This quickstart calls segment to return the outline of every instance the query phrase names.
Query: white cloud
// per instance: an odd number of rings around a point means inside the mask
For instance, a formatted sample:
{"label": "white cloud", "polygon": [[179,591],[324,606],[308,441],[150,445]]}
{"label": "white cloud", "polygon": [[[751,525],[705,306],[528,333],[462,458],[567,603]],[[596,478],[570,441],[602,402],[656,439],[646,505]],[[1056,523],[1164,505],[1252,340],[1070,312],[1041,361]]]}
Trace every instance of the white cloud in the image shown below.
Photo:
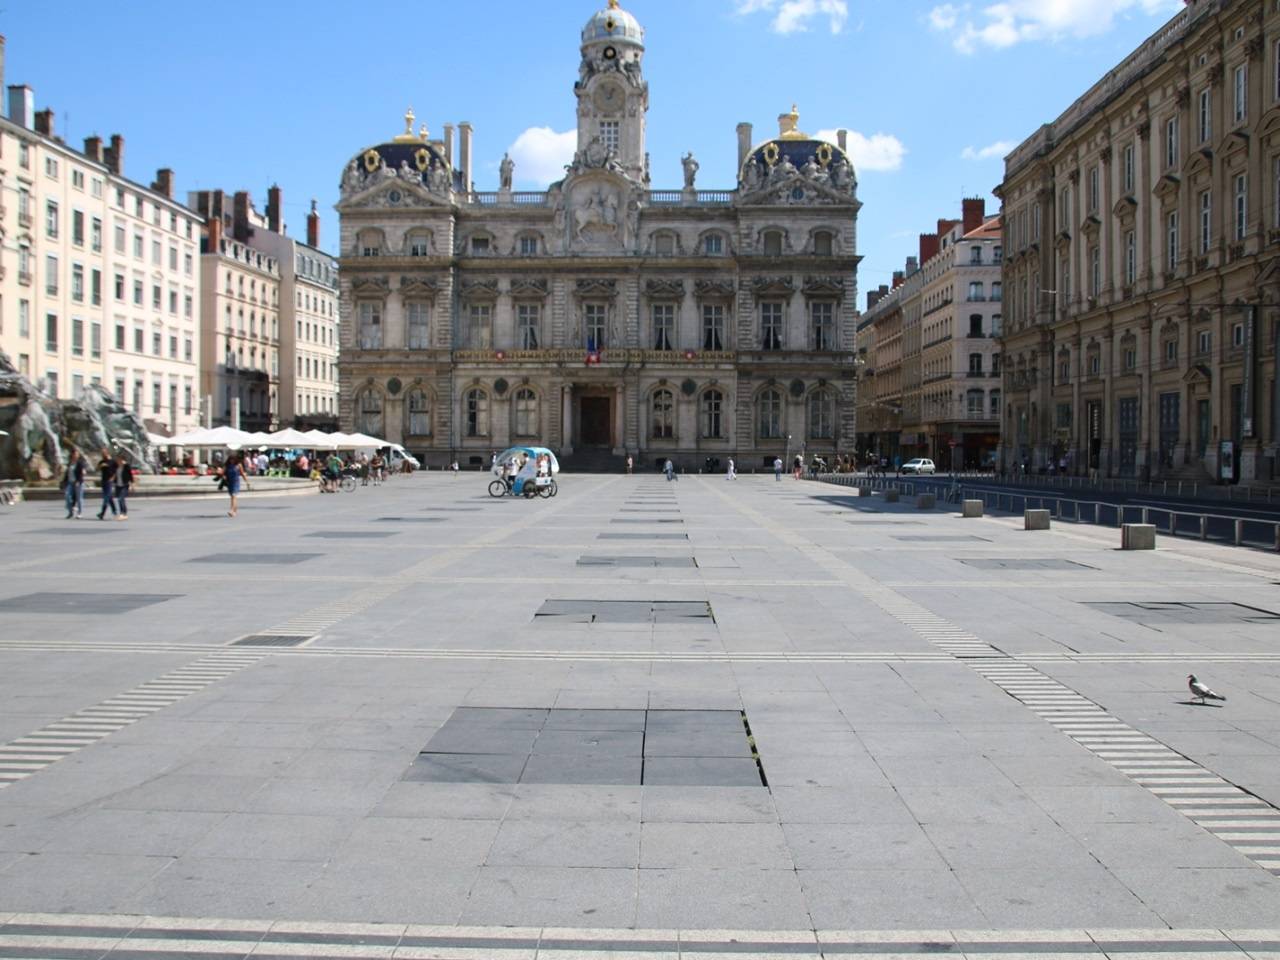
{"label": "white cloud", "polygon": [[825,17],[831,34],[842,33],[848,18],[848,0],[735,0],[735,10],[740,15],[748,15],[764,11],[774,15],[769,26],[774,32],[785,35],[808,30],[810,21],[816,18]]}
{"label": "white cloud", "polygon": [[933,8],[927,15],[928,24],[934,31],[950,34],[953,46],[961,53],[972,54],[980,48],[1003,49],[1022,42],[1039,40],[1054,41],[1065,38],[1084,38],[1106,33],[1112,28],[1117,17],[1139,12],[1151,16],[1172,14],[1182,7],[1184,0],[1003,0],[983,5],[945,3]]}
{"label": "white cloud", "polygon": [[[895,136],[883,133],[876,133],[869,136],[850,129],[847,135],[847,151],[856,171],[891,172],[901,168],[904,157],[908,151],[903,143]],[[815,138],[835,144],[838,142],[838,132],[834,129],[826,129],[818,132]]]}
{"label": "white cloud", "polygon": [[967,145],[961,153],[961,159],[975,161],[1004,158],[1018,145],[1014,142],[1001,140],[980,148]]}
{"label": "white cloud", "polygon": [[546,126],[528,128],[519,135],[510,147],[508,151],[515,165],[514,176],[522,185],[527,184],[541,189],[562,178],[565,172],[564,167],[571,162],[577,146],[577,130],[569,130],[561,134]]}

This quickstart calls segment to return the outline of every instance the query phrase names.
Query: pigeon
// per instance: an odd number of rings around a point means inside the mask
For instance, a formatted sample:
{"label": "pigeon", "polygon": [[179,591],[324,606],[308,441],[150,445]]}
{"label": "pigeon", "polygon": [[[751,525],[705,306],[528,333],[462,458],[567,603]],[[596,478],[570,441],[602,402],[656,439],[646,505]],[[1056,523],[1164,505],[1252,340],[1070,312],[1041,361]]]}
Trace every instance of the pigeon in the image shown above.
{"label": "pigeon", "polygon": [[1226,701],[1226,697],[1216,693],[1207,686],[1198,680],[1195,675],[1189,675],[1187,678],[1190,691],[1192,696],[1199,699],[1201,704],[1205,703],[1206,699],[1210,699]]}

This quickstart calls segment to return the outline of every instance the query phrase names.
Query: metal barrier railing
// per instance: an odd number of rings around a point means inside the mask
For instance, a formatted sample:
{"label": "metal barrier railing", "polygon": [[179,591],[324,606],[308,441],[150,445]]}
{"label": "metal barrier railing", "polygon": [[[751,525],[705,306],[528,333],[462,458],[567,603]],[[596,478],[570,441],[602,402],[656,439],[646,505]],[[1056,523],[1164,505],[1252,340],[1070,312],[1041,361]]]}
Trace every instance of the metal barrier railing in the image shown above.
{"label": "metal barrier railing", "polygon": [[[1119,527],[1126,523],[1153,524],[1161,534],[1280,551],[1280,520],[1241,517],[1170,508],[1118,504],[1023,492],[991,490],[965,490],[963,483],[950,486],[936,485],[927,492],[936,492],[941,503],[957,503],[963,499],[981,499],[985,509],[1016,514],[1029,509],[1047,509],[1059,521]],[[894,488],[903,496],[917,496],[917,482],[892,478],[861,477],[845,474],[828,474],[810,478],[839,486],[866,487],[881,491]]]}

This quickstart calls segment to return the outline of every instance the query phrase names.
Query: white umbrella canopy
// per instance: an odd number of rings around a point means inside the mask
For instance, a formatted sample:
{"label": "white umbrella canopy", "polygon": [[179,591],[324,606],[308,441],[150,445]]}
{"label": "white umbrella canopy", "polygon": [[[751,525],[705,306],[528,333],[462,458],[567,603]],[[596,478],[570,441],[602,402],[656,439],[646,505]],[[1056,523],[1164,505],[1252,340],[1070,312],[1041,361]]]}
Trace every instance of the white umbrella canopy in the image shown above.
{"label": "white umbrella canopy", "polygon": [[154,446],[167,446],[174,445],[174,438],[164,436],[147,431],[148,442]]}
{"label": "white umbrella canopy", "polygon": [[310,445],[310,440],[307,435],[295,429],[288,428],[266,435],[265,443],[271,446],[285,448],[300,447]]}
{"label": "white umbrella canopy", "polygon": [[223,447],[237,448],[246,444],[251,434],[228,426],[221,426],[216,428],[196,430],[167,439],[168,445],[174,445],[194,447]]}
{"label": "white umbrella canopy", "polygon": [[316,449],[331,450],[337,449],[337,445],[333,436],[318,430],[304,432],[305,445]]}
{"label": "white umbrella canopy", "polygon": [[387,441],[361,433],[339,434],[335,436],[341,438],[340,445],[345,448],[349,446],[355,449],[379,448],[391,445]]}

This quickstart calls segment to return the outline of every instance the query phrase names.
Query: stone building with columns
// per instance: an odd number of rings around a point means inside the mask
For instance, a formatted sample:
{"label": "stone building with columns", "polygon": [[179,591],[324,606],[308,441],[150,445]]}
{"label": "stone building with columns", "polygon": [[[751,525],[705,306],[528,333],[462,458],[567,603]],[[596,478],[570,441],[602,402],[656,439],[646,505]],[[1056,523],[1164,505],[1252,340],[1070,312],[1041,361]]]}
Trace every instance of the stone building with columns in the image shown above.
{"label": "stone building with columns", "polygon": [[1004,465],[1105,476],[1258,482],[1280,478],[1280,401],[1275,386],[1280,350],[1280,9],[1269,0],[1190,0],[1180,12],[1055,120],[1043,126],[1009,155],[1000,195],[1004,203]]}
{"label": "stone building with columns", "polygon": [[634,17],[611,0],[582,29],[577,83],[578,148],[564,178],[543,192],[513,191],[513,164],[504,157],[497,192],[474,190],[471,125],[447,126],[442,139],[433,139],[407,115],[404,134],[357,153],[341,175],[339,414],[342,426],[401,442],[431,464],[487,465],[490,451],[517,443],[549,445],[572,466],[608,467],[627,454],[645,468],[668,458],[693,469],[712,458],[750,468],[802,450],[820,456],[853,451],[855,434],[856,179],[840,134],[835,145],[803,134],[795,108],[779,118],[779,134],[757,144],[749,124],[738,124],[738,169],[734,189],[699,190],[698,163],[686,154],[682,188],[652,190],[645,141],[649,88],[643,71],[644,33]]}

